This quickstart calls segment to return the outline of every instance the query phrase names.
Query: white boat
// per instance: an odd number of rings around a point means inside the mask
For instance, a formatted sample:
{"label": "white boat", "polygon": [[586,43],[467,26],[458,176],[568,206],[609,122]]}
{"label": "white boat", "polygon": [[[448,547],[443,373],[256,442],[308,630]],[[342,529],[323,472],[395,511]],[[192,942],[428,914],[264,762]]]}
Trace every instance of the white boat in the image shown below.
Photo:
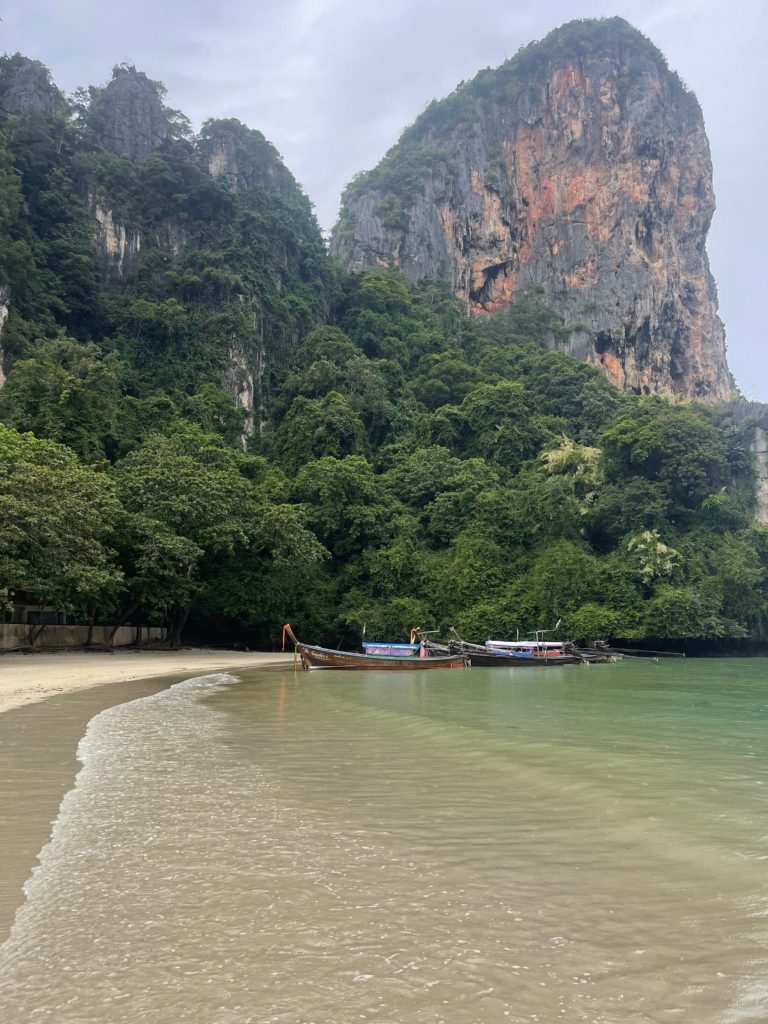
{"label": "white boat", "polygon": [[555,659],[564,657],[568,654],[563,641],[544,641],[543,636],[544,631],[540,631],[533,634],[534,639],[526,640],[517,639],[506,641],[488,640],[484,645],[492,651],[514,653],[521,657],[544,658],[550,658]]}

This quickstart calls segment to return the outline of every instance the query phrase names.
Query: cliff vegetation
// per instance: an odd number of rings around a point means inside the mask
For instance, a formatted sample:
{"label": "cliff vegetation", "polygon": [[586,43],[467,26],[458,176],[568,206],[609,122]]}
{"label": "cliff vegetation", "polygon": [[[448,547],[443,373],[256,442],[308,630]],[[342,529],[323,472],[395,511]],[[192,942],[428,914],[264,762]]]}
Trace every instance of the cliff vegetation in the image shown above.
{"label": "cliff vegetation", "polygon": [[117,68],[112,83],[65,101],[43,68],[15,55],[0,60],[0,280],[2,375],[0,394],[0,605],[9,610],[20,593],[85,621],[165,623],[173,644],[181,638],[272,646],[284,620],[315,641],[355,643],[365,624],[369,637],[404,637],[411,625],[434,629],[454,625],[472,640],[554,626],[573,638],[710,638],[765,636],[768,623],[768,533],[753,522],[754,493],[747,421],[735,428],[715,407],[620,391],[597,369],[550,347],[568,328],[541,289],[532,288],[496,317],[468,320],[446,283],[409,283],[397,269],[347,274],[328,257],[308,201],[266,138],[235,121],[211,121],[194,137],[182,115],[165,108],[162,87],[129,67]]}

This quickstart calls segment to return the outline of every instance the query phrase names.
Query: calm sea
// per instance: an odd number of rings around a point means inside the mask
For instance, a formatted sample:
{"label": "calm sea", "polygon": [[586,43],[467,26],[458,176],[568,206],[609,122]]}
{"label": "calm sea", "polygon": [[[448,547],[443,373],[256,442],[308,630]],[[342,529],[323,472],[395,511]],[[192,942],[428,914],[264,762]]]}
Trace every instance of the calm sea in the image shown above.
{"label": "calm sea", "polygon": [[527,670],[480,669],[424,673],[297,673],[273,668],[193,680],[97,715],[80,745],[81,772],[65,799],[0,958],[0,1018],[4,1024],[284,1024],[557,1022],[729,1024],[768,1021],[768,660],[675,661]]}

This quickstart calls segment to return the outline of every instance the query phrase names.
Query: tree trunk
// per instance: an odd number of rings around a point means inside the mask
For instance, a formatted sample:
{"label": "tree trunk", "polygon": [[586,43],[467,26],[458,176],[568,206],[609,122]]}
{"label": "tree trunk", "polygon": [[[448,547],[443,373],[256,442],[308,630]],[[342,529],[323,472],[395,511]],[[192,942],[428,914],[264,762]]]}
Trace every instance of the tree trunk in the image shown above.
{"label": "tree trunk", "polygon": [[118,629],[126,623],[127,621],[139,607],[139,602],[135,601],[127,608],[110,631],[107,642],[112,646],[114,642],[114,638]]}
{"label": "tree trunk", "polygon": [[180,647],[182,631],[187,621],[197,595],[195,595],[189,600],[184,608],[175,609],[172,618],[170,619],[168,636],[165,641],[170,649],[176,650]]}
{"label": "tree trunk", "polygon": [[97,611],[96,607],[93,607],[89,618],[88,629],[85,642],[85,646],[88,647],[92,644],[93,632]]}
{"label": "tree trunk", "polygon": [[36,627],[32,626],[28,635],[28,640],[31,647],[35,647],[38,640],[45,628],[45,624],[42,624]]}

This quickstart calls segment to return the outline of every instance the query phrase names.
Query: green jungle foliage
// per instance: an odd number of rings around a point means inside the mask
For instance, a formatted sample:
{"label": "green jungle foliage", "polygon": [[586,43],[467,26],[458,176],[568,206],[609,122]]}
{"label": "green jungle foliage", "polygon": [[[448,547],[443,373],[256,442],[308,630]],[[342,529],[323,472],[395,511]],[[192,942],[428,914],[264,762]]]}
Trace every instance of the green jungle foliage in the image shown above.
{"label": "green jungle foliage", "polygon": [[[195,140],[172,111],[174,130],[161,150],[138,167],[99,144],[98,89],[80,96],[73,112],[0,117],[0,285],[10,288],[10,315],[2,336],[7,380],[0,391],[0,607],[22,594],[62,609],[81,621],[166,623],[171,636],[271,647],[286,620],[309,641],[356,644],[364,628],[370,638],[405,638],[410,626],[443,630],[452,625],[472,641],[554,626],[571,638],[765,637],[768,632],[768,533],[753,524],[753,478],[746,431],[721,424],[716,410],[616,392],[597,370],[550,349],[563,326],[537,294],[524,295],[505,315],[469,321],[439,284],[409,288],[395,271],[346,276],[330,263],[308,203],[265,138],[235,122],[209,122]],[[126,275],[99,257],[94,199],[143,241]],[[252,416],[224,390],[234,348],[263,373]],[[206,167],[223,137],[236,151],[239,180],[213,179]],[[0,61],[0,90],[10,64]]]}
{"label": "green jungle foliage", "polygon": [[[119,380],[122,393],[138,403],[171,402],[178,407],[211,381],[221,381],[234,349],[263,369],[265,351],[270,353],[260,382],[268,389],[272,377],[310,328],[325,319],[336,285],[311,206],[265,137],[233,120],[206,123],[198,139],[188,138],[179,113],[165,109],[170,136],[162,148],[139,166],[110,152],[99,143],[103,89],[81,92],[72,111],[50,116],[37,112],[0,118],[0,280],[12,287],[11,315],[2,337],[7,360],[32,360],[27,377],[40,373],[52,387],[59,387],[51,368],[50,352],[68,350],[66,373],[77,375],[79,392],[90,394],[95,385],[84,366],[109,357],[109,376]],[[135,440],[120,408],[103,439],[103,456],[127,450]],[[233,152],[239,171],[236,187],[208,173],[208,162],[217,145]],[[113,248],[97,248],[97,212],[108,227],[124,233],[127,252],[122,266]],[[0,58],[0,84],[18,58]],[[91,368],[103,390],[103,372]]]}

